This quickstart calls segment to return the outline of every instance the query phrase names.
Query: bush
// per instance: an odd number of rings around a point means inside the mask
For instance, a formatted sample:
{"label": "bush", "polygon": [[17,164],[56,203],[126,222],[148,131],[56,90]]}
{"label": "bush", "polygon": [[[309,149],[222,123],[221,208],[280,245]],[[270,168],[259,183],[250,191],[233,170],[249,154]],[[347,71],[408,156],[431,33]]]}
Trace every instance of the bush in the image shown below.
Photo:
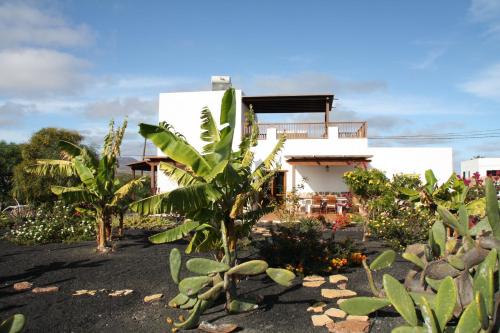
{"label": "bush", "polygon": [[17,221],[7,235],[7,238],[19,244],[23,244],[28,245],[61,242],[69,242],[87,240],[91,240],[95,238],[95,222],[93,218],[84,216],[75,210],[74,206],[64,205],[61,201],[57,201],[53,204],[43,204],[36,208],[31,216],[25,217]]}
{"label": "bush", "polygon": [[416,207],[414,204],[402,202],[397,203],[399,204],[395,204],[394,209],[378,213],[370,219],[369,228],[372,236],[383,240],[392,248],[398,251],[404,250],[409,244],[425,242],[428,238],[428,231],[434,222],[436,217],[426,209]]}
{"label": "bush", "polygon": [[283,223],[277,226],[277,230],[271,230],[271,238],[257,244],[260,254],[271,266],[286,268],[294,271],[300,274],[317,274],[328,273],[334,270],[347,266],[359,264],[360,253],[353,255],[355,249],[353,242],[349,239],[343,242],[335,242],[333,234],[323,222],[317,219],[306,218],[297,222]]}
{"label": "bush", "polygon": [[[144,216],[137,214],[126,214],[124,217],[124,228],[131,229],[155,230],[175,227],[176,223],[172,218],[160,216]],[[115,216],[113,219],[113,225],[118,226],[118,220]]]}

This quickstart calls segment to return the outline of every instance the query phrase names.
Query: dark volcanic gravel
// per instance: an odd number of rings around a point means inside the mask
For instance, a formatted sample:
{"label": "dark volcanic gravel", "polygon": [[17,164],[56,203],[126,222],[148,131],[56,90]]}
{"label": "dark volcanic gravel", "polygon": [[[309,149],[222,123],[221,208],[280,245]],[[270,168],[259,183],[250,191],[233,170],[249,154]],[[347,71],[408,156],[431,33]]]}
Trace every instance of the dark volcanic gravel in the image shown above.
{"label": "dark volcanic gravel", "polygon": [[[39,246],[18,246],[0,239],[0,319],[15,313],[23,313],[28,319],[26,332],[170,332],[165,320],[167,316],[177,318],[184,311],[166,307],[167,301],[177,294],[177,286],[171,282],[167,260],[171,247],[186,247],[183,243],[152,246],[147,241],[148,232],[129,230],[124,240],[118,242],[117,252],[101,255],[94,252],[95,242],[85,242],[73,244],[54,244]],[[264,296],[262,308],[252,313],[227,316],[221,305],[209,310],[202,320],[214,320],[218,323],[227,322],[235,323],[242,327],[241,332],[327,332],[326,328],[313,328],[307,307],[322,299],[319,288],[302,288],[299,280],[289,289],[278,286],[263,277],[257,277],[241,282],[240,289],[241,294]],[[372,332],[390,332],[392,328],[404,323],[393,311],[378,311],[377,317],[372,318]],[[348,288],[356,291],[361,295],[370,295],[365,273],[360,268],[341,273],[349,277]],[[48,294],[34,294],[30,291],[16,292],[11,285],[21,281],[34,282],[34,287],[54,285],[61,287],[59,292]],[[133,294],[121,297],[111,297],[102,291],[93,296],[72,296],[73,291],[80,289],[104,289],[108,290],[133,289]],[[397,278],[402,279],[409,265],[400,259],[393,269],[386,270]],[[164,298],[158,303],[144,304],[143,297],[156,293],[164,293]],[[382,249],[377,242],[367,242],[365,251],[372,256]],[[360,232],[352,228],[338,233],[338,238],[349,237],[359,238]],[[380,282],[382,273],[379,273],[376,280]],[[328,283],[323,286],[328,288]]]}

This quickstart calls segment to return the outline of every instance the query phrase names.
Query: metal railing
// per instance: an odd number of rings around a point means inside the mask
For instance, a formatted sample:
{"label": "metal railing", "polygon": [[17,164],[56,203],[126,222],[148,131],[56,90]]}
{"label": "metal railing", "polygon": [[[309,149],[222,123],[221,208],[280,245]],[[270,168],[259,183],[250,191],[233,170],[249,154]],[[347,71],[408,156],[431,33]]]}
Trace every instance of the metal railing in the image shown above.
{"label": "metal railing", "polygon": [[[258,137],[259,140],[265,140],[267,137],[267,130],[270,128],[276,128],[277,135],[286,134],[287,139],[328,139],[328,127],[338,127],[338,138],[367,138],[367,122],[340,122],[318,123],[258,123],[259,134]],[[250,132],[250,128],[245,128],[244,133],[245,135]]]}

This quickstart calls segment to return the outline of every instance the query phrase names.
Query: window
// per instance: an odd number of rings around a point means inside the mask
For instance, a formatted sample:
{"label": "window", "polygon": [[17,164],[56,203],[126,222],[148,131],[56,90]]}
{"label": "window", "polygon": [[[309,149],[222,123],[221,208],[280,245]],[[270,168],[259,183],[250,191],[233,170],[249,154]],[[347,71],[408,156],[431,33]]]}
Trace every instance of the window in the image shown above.
{"label": "window", "polygon": [[487,170],[486,175],[487,176],[500,176],[500,170]]}

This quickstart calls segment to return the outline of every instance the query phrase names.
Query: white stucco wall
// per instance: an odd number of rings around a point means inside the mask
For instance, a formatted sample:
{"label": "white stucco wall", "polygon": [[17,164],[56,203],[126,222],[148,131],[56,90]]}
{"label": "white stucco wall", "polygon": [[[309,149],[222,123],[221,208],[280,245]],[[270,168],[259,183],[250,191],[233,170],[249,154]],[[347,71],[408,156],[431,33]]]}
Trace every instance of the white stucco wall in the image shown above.
{"label": "white stucco wall", "polygon": [[453,163],[452,148],[446,147],[379,147],[370,147],[369,152],[373,155],[372,160],[369,166],[375,168],[382,170],[390,178],[396,174],[402,173],[407,174],[419,174],[424,181],[425,170],[432,169],[439,182],[444,182],[453,174]]}
{"label": "white stucco wall", "polygon": [[[304,185],[303,192],[343,192],[348,190],[342,180],[342,176],[345,172],[354,169],[350,166],[340,167],[330,166],[328,172],[324,166],[299,166],[293,167],[286,163],[286,159],[292,156],[372,156],[369,167],[377,168],[385,172],[388,177],[401,173],[409,173],[423,175],[427,169],[432,169],[440,182],[445,181],[453,172],[451,148],[409,147],[369,147],[367,138],[355,139],[339,139],[337,135],[338,131],[335,127],[330,127],[328,139],[288,139],[279,157],[282,170],[286,170],[287,192],[300,183],[304,177],[308,180]],[[159,103],[159,121],[165,121],[172,125],[176,131],[182,133],[191,144],[200,151],[205,144],[200,138],[201,111],[203,107],[208,106],[217,122],[220,116],[220,103],[225,91],[203,91],[198,92],[164,93],[160,94]],[[255,149],[255,159],[257,164],[266,157],[276,144],[277,140],[274,130],[268,130],[267,140],[259,140],[259,144]],[[237,108],[235,136],[233,148],[237,149],[242,133],[242,116],[246,109],[241,101],[242,91],[236,89]],[[177,187],[161,171],[158,175],[158,186],[161,192],[167,191]],[[163,155],[162,151],[158,151],[159,156]]]}
{"label": "white stucco wall", "polygon": [[[221,103],[224,91],[199,91],[197,92],[187,92],[165,93],[160,94],[159,99],[159,121],[165,121],[174,127],[176,131],[184,135],[189,143],[201,152],[202,148],[205,144],[200,138],[201,112],[203,108],[207,106],[210,110],[216,122],[219,124]],[[233,148],[237,148],[240,141],[242,128],[241,118],[242,110],[241,96],[242,94],[241,90],[236,90],[236,128],[235,128]],[[158,172],[158,186],[160,191],[163,192],[176,188],[176,184],[170,181],[163,173]],[[158,156],[164,156],[163,152],[158,150]]]}
{"label": "white stucco wall", "polygon": [[288,183],[288,188],[292,188],[294,180],[295,182],[295,186],[303,184],[304,188],[298,191],[307,193],[320,192],[348,192],[348,188],[345,184],[342,179],[343,174],[354,169],[352,166],[332,166],[327,168],[324,166],[295,166],[290,168],[290,178],[295,177],[295,180],[291,179]]}
{"label": "white stucco wall", "polygon": [[461,170],[460,174],[463,176],[465,171],[465,177],[470,178],[475,172],[479,172],[481,177],[486,177],[488,170],[500,170],[500,158],[477,158],[472,160],[461,161]]}

